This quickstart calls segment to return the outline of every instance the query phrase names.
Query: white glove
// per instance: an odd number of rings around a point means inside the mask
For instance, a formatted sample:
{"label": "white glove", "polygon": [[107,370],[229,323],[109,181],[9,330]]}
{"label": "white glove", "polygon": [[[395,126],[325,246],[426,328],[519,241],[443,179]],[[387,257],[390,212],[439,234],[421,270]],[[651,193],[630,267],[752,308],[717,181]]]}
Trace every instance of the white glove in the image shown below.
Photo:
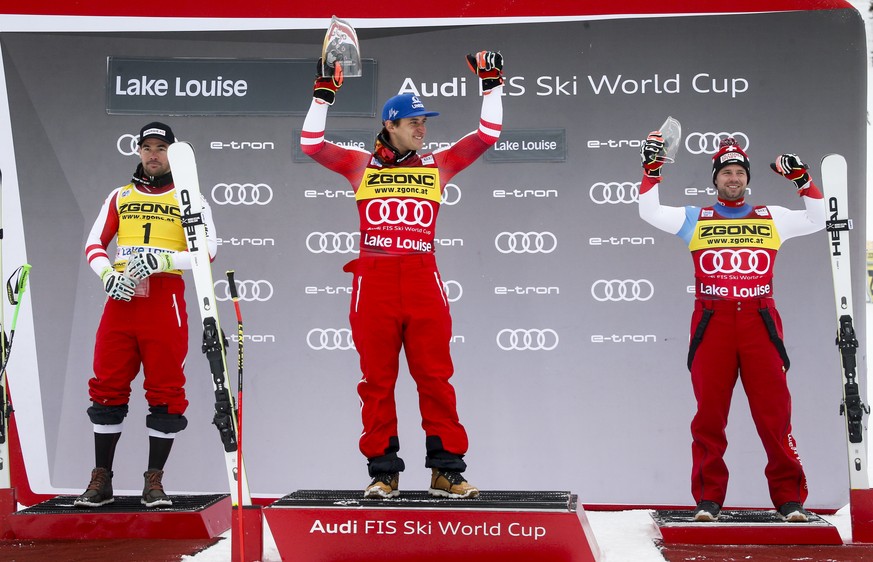
{"label": "white glove", "polygon": [[167,253],[136,252],[128,261],[125,272],[132,278],[138,281],[144,279],[152,274],[169,270],[174,269],[172,255]]}
{"label": "white glove", "polygon": [[136,284],[131,278],[124,274],[116,271],[110,267],[106,267],[101,273],[101,280],[103,283],[105,292],[114,300],[130,301],[134,294],[135,290]]}

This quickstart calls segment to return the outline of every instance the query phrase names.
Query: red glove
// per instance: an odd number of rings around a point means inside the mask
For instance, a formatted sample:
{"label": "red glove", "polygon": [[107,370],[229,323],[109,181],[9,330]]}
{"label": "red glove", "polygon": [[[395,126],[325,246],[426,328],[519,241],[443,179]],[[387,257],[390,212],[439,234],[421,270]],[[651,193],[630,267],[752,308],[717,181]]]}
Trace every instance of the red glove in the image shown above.
{"label": "red glove", "polygon": [[503,74],[503,57],[499,52],[487,51],[481,51],[475,54],[467,54],[466,57],[467,62],[473,72],[477,74],[481,80],[483,92],[487,92],[495,87],[504,83]]}
{"label": "red glove", "polygon": [[342,67],[339,61],[332,65],[324,63],[323,59],[319,58],[317,64],[317,76],[314,85],[313,97],[321,102],[330,105],[334,104],[336,93],[342,85],[343,81],[343,74]]}

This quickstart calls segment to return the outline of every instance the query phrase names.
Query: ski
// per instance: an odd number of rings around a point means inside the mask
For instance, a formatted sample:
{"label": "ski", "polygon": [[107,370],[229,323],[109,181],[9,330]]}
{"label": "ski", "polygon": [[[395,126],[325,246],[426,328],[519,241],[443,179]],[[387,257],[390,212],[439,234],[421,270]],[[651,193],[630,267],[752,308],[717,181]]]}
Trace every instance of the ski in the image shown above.
{"label": "ski", "polygon": [[852,221],[848,216],[848,180],[846,159],[837,153],[823,157],[821,169],[827,216],[826,225],[833,278],[837,325],[836,344],[840,353],[843,393],[840,414],[845,417],[850,490],[865,490],[870,487],[867,469],[867,442],[864,417],[870,410],[861,399],[856,357],[858,342],[855,334],[854,321],[849,233],[853,226]]}
{"label": "ski", "polygon": [[217,428],[224,448],[232,505],[251,505],[251,499],[242,458],[237,459],[238,438],[235,406],[226,364],[226,340],[220,326],[216,303],[211,265],[207,245],[206,226],[202,219],[202,198],[193,147],[187,142],[175,142],[168,148],[168,155],[182,217],[182,223],[192,263],[192,271],[203,328],[203,340],[202,351],[206,356],[212,376],[215,399],[215,410],[213,423]]}

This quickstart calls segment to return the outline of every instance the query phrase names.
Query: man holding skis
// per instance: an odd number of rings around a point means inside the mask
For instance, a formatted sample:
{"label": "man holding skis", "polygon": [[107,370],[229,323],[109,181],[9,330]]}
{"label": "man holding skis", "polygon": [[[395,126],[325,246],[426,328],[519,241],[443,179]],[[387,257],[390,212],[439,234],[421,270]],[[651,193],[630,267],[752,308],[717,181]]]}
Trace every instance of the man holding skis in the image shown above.
{"label": "man holding skis", "polygon": [[[142,127],[138,141],[140,161],[129,184],[114,189],[106,199],[88,236],[85,253],[90,267],[100,278],[107,297],[96,337],[92,377],[89,381],[89,393],[92,404],[87,411],[94,428],[95,464],[87,490],[73,502],[76,507],[96,507],[113,502],[112,467],[115,451],[127,413],[132,381],[143,367],[145,395],[150,409],[146,419],[149,436],[148,460],[141,503],[148,507],[172,505],[162,486],[163,470],[176,434],[187,427],[184,364],[188,349],[188,327],[182,270],[192,268],[167,153],[175,138],[170,126],[154,121]],[[210,208],[204,201],[202,215],[206,226],[209,254],[214,257],[217,246]],[[114,237],[116,241],[115,257],[110,261],[108,247]]]}
{"label": "man holding skis", "polygon": [[769,459],[765,470],[772,502],[783,519],[794,522],[809,520],[803,505],[808,493],[806,479],[791,431],[791,400],[786,378],[790,363],[782,339],[782,323],[773,299],[773,274],[776,255],[783,241],[823,229],[826,215],[822,194],[811,180],[805,164],[794,154],[782,154],[770,168],[793,182],[806,210],[792,210],[778,206],[751,205],[744,200],[750,177],[750,159],[732,137],[723,140],[712,160],[712,181],[717,191],[717,202],[708,208],[661,206],[659,192],[665,143],[660,131],[651,132],[641,148],[643,174],[638,202],[640,218],[660,229],[676,235],[688,244],[695,270],[695,302],[690,331],[691,338],[687,362],[697,403],[697,412],[692,421],[692,492],[697,505],[694,516],[697,521],[715,521],[727,495],[728,471],[723,458],[727,445],[725,434],[733,389],[739,376],[749,401],[752,417]]}
{"label": "man holding skis", "polygon": [[[343,175],[354,189],[360,219],[361,239],[360,257],[345,266],[344,271],[354,274],[350,322],[363,376],[358,384],[363,424],[359,448],[368,461],[368,472],[372,480],[365,490],[365,497],[397,497],[399,474],[406,467],[400,456],[394,393],[400,350],[404,348],[409,368],[417,386],[426,446],[426,467],[431,468],[430,495],[457,498],[477,497],[479,491],[463,477],[468,440],[457,413],[455,391],[449,380],[454,371],[450,354],[451,320],[448,301],[434,258],[435,225],[444,188],[454,175],[466,168],[498,140],[502,124],[503,58],[499,52],[484,51],[467,56],[468,64],[481,80],[483,99],[478,129],[444,149],[421,154],[429,118],[439,113],[426,110],[418,96],[404,93],[390,98],[383,106],[380,130],[372,152],[325,142],[324,134],[328,109],[343,81],[341,64],[327,65],[319,59],[313,99],[302,129],[301,149],[321,165]],[[402,230],[390,227],[401,223],[410,227]]]}

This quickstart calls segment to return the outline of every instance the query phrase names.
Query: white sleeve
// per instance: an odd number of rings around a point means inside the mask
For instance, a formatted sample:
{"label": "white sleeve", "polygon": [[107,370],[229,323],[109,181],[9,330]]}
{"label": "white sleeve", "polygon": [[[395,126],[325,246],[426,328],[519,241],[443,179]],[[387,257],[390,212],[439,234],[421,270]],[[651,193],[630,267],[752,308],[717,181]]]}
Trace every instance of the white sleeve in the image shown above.
{"label": "white sleeve", "polygon": [[784,241],[791,238],[816,232],[824,228],[826,220],[826,212],[824,199],[804,196],[803,200],[805,205],[805,210],[793,210],[778,206],[768,206],[771,215],[780,237]]}
{"label": "white sleeve", "polygon": [[503,118],[503,106],[502,102],[503,94],[503,86],[499,85],[483,95],[478,132],[481,138],[486,142],[490,144],[496,143],[501,133]]}
{"label": "white sleeve", "polygon": [[[201,193],[201,217],[206,227],[207,249],[211,262],[215,258],[217,251],[217,237],[211,210],[211,208]],[[182,270],[190,270],[192,266],[190,251],[184,250],[172,254],[174,268]]]}
{"label": "white sleeve", "polygon": [[659,184],[657,184],[644,193],[641,193],[638,197],[638,208],[640,218],[659,229],[672,234],[677,234],[684,225],[686,218],[685,207],[680,207],[664,206],[660,204],[659,195]]}
{"label": "white sleeve", "polygon": [[104,202],[97,217],[94,222],[86,240],[86,258],[91,269],[99,276],[104,269],[112,266],[112,262],[109,258],[107,251],[108,245],[117,233],[117,215],[112,207],[115,203],[119,187],[111,192]]}
{"label": "white sleeve", "polygon": [[310,154],[318,151],[323,144],[329,105],[321,102],[313,98],[303,124],[302,128],[300,142],[303,153]]}

